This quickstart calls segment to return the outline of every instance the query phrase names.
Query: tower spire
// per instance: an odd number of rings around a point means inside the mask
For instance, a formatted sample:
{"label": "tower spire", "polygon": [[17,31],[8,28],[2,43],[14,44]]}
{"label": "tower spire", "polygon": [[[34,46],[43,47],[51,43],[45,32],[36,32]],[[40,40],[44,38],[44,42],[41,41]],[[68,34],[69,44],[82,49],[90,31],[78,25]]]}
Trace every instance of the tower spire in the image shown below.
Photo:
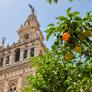
{"label": "tower spire", "polygon": [[2,45],[6,44],[5,43],[6,38],[4,36],[2,39]]}

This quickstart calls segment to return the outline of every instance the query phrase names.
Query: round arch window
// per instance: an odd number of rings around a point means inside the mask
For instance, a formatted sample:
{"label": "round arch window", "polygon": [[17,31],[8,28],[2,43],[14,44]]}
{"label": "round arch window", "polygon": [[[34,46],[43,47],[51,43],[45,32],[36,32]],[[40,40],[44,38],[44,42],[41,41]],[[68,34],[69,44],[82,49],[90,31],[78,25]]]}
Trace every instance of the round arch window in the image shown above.
{"label": "round arch window", "polygon": [[12,84],[11,86],[10,84],[9,91],[10,92],[17,92],[16,84]]}

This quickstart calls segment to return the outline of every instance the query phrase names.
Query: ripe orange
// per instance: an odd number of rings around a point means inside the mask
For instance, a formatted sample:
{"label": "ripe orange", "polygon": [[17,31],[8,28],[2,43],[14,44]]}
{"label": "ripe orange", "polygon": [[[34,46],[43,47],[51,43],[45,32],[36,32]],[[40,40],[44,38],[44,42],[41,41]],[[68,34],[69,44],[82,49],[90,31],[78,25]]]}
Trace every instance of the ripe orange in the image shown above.
{"label": "ripe orange", "polygon": [[72,53],[66,53],[64,57],[64,59],[68,61],[72,60],[73,56]]}
{"label": "ripe orange", "polygon": [[68,32],[66,32],[62,35],[62,39],[67,42],[69,42],[70,38],[70,33]]}
{"label": "ripe orange", "polygon": [[82,48],[78,45],[75,46],[75,51],[77,52],[81,52],[82,50]]}

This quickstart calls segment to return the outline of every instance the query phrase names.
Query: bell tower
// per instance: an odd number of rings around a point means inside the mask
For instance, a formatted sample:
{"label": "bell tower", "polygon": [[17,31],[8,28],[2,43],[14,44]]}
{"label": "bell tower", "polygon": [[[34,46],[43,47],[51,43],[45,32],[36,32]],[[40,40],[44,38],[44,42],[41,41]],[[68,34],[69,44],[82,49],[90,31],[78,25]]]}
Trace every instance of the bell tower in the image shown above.
{"label": "bell tower", "polygon": [[37,15],[36,17],[34,9],[31,5],[29,5],[32,10],[31,9],[32,12],[28,17],[24,23],[22,26],[21,24],[21,26],[17,32],[18,32],[19,38],[19,42],[24,42],[28,40],[32,40],[38,38],[41,40],[45,40],[43,38],[42,32],[40,30],[40,25],[37,19]]}
{"label": "bell tower", "polygon": [[37,16],[36,16],[34,8],[33,9],[32,5],[29,5],[31,9],[32,13],[28,16],[26,20],[23,24],[19,29],[18,32],[17,30],[19,36],[19,40],[15,43],[14,43],[10,46],[4,47],[4,42],[5,38],[4,37],[2,43],[3,45],[0,46],[0,92],[21,92],[22,86],[23,88],[26,84],[26,77],[30,74],[35,74],[35,69],[31,67],[33,66],[29,64],[29,61],[31,61],[33,57],[41,55],[45,53],[45,48],[46,48],[43,42],[44,39],[43,38],[42,32],[41,32],[39,23],[37,19]]}

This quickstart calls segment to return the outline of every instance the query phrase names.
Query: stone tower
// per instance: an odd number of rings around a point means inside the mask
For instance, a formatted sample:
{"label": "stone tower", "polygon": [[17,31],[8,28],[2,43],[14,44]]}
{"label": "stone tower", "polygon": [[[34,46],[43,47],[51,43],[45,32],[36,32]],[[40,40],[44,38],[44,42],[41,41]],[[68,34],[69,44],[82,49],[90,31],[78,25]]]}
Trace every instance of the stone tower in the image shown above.
{"label": "stone tower", "polygon": [[14,43],[10,46],[4,47],[2,44],[0,47],[0,92],[21,92],[21,88],[25,85],[25,79],[28,74],[33,73],[34,73],[35,70],[33,69],[29,63],[29,59],[31,60],[32,57],[37,56],[44,53],[45,44],[44,46],[43,41],[44,39],[42,33],[40,30],[40,26],[39,23],[37,19],[37,17],[34,13],[33,11],[32,14],[29,15],[27,19],[24,23],[19,29],[17,32],[19,36],[19,39],[17,43]]}

